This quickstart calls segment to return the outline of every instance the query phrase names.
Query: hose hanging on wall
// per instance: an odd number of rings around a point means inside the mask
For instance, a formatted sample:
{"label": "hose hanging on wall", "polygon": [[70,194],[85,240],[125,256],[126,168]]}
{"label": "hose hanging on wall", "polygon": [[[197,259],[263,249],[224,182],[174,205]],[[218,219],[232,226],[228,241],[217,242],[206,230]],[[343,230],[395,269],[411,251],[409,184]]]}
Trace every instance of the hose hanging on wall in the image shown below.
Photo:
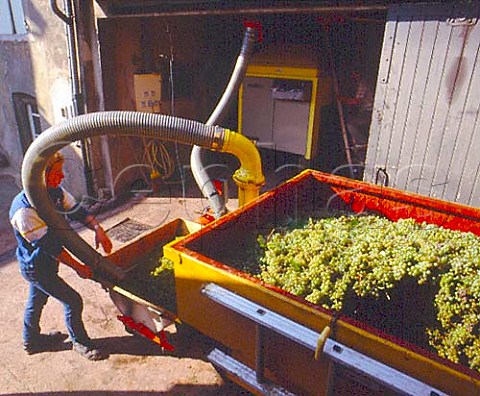
{"label": "hose hanging on wall", "polygon": [[[214,125],[220,123],[227,112],[228,108],[237,92],[239,87],[242,82],[253,51],[256,38],[256,25],[255,29],[252,24],[246,23],[247,29],[246,29],[240,53],[228,84],[219,102],[207,121],[205,125]],[[202,147],[194,146],[191,153],[191,169],[198,186],[204,195],[210,202],[216,218],[220,217],[226,213],[225,200],[223,196],[219,194],[213,182],[207,172],[202,159]]]}
{"label": "hose hanging on wall", "polygon": [[175,165],[167,149],[163,143],[155,140],[148,140],[144,138],[142,140],[144,148],[144,154],[143,161],[151,167],[150,178],[153,179],[158,179],[165,180],[171,177],[175,170]]}
{"label": "hose hanging on wall", "polygon": [[261,167],[260,156],[254,144],[244,136],[220,127],[205,125],[199,122],[151,113],[114,111],[110,112],[91,113],[75,117],[51,127],[41,134],[30,146],[26,152],[22,166],[22,183],[29,201],[49,227],[55,227],[65,247],[84,263],[91,266],[105,277],[116,280],[121,279],[125,276],[124,271],[105,257],[101,255],[82,239],[71,227],[65,218],[58,213],[50,200],[45,183],[44,173],[48,159],[57,151],[78,140],[104,135],[120,136],[125,135],[167,140],[192,145],[197,145],[214,150],[231,153],[239,158],[241,166],[233,176],[239,187],[239,195],[248,201],[256,197],[265,180]]}

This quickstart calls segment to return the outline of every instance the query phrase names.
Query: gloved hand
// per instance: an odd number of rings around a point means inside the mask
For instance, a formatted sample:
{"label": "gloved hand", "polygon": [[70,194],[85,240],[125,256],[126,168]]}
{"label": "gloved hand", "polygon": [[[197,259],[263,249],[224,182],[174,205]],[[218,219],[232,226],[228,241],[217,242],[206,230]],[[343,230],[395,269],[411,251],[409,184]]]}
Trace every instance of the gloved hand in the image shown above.
{"label": "gloved hand", "polygon": [[88,266],[84,265],[80,265],[75,268],[75,269],[77,273],[81,278],[86,279],[90,279],[93,277],[93,273],[92,269]]}
{"label": "gloved hand", "polygon": [[101,245],[104,251],[108,254],[111,252],[112,248],[112,243],[110,239],[106,233],[101,226],[97,225],[95,229],[95,248],[98,249],[100,245]]}

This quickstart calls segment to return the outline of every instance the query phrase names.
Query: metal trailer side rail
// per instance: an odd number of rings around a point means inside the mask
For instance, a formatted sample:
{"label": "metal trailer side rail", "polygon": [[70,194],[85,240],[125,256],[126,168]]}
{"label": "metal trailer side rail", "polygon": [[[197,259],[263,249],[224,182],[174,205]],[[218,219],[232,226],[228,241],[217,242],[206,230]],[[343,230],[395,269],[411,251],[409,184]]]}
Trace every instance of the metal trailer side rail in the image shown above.
{"label": "metal trailer side rail", "polygon": [[[203,287],[202,294],[211,300],[257,323],[256,370],[249,369],[245,366],[233,373],[231,367],[242,367],[241,363],[217,350],[212,351],[209,357],[214,364],[236,376],[240,377],[243,369],[247,376],[240,378],[262,394],[271,394],[271,383],[265,389],[266,393],[262,391],[263,374],[262,339],[262,328],[271,330],[317,353],[320,347],[321,352],[335,363],[357,372],[392,390],[400,395],[417,396],[447,396],[447,394],[406,374],[354,350],[329,338],[323,340],[324,336],[306,327],[213,283],[209,283]],[[278,387],[278,394],[292,394]],[[252,378],[252,372],[256,373],[256,378]]]}

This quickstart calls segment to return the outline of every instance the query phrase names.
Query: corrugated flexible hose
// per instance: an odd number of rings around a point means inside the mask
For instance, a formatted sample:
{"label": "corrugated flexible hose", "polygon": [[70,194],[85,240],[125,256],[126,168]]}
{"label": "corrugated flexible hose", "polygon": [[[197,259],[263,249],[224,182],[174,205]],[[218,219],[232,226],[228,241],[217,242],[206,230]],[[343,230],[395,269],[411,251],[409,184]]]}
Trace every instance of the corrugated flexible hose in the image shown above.
{"label": "corrugated flexible hose", "polygon": [[[222,121],[244,78],[248,65],[250,61],[257,36],[256,30],[251,27],[247,27],[244,36],[240,53],[228,84],[222,96],[214,110],[207,121],[205,125],[216,125]],[[198,186],[201,190],[203,194],[209,201],[216,218],[220,217],[226,213],[225,200],[218,192],[205,167],[202,158],[203,149],[198,146],[193,146],[191,153],[191,169]]]}
{"label": "corrugated flexible hose", "polygon": [[81,238],[71,227],[65,217],[59,214],[49,198],[45,182],[44,173],[48,159],[58,150],[76,141],[102,135],[117,136],[127,135],[145,137],[171,141],[213,149],[221,149],[224,141],[225,129],[218,127],[208,126],[198,122],[159,114],[122,111],[91,113],[73,118],[51,127],[41,134],[30,146],[25,155],[22,167],[22,183],[29,201],[49,227],[55,227],[65,247],[84,263],[90,265],[100,277],[109,280],[120,280],[125,276],[125,272],[107,258],[101,255]]}

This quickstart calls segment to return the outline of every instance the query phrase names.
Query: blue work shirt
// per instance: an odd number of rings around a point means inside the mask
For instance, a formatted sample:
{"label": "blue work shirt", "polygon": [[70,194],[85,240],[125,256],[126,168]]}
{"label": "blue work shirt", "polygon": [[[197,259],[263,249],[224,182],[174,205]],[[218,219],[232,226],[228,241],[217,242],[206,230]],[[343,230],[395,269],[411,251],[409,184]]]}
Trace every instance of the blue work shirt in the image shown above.
{"label": "blue work shirt", "polygon": [[[34,273],[38,271],[49,273],[58,271],[58,263],[56,259],[61,252],[63,247],[61,240],[56,234],[54,229],[50,229],[45,222],[41,219],[36,211],[29,202],[24,191],[21,191],[13,200],[9,212],[9,216],[18,245],[16,251],[16,255],[22,272]],[[48,189],[49,195],[56,209],[66,215],[69,219],[84,222],[89,213],[86,209],[81,206],[67,191],[60,187],[53,189]]]}

